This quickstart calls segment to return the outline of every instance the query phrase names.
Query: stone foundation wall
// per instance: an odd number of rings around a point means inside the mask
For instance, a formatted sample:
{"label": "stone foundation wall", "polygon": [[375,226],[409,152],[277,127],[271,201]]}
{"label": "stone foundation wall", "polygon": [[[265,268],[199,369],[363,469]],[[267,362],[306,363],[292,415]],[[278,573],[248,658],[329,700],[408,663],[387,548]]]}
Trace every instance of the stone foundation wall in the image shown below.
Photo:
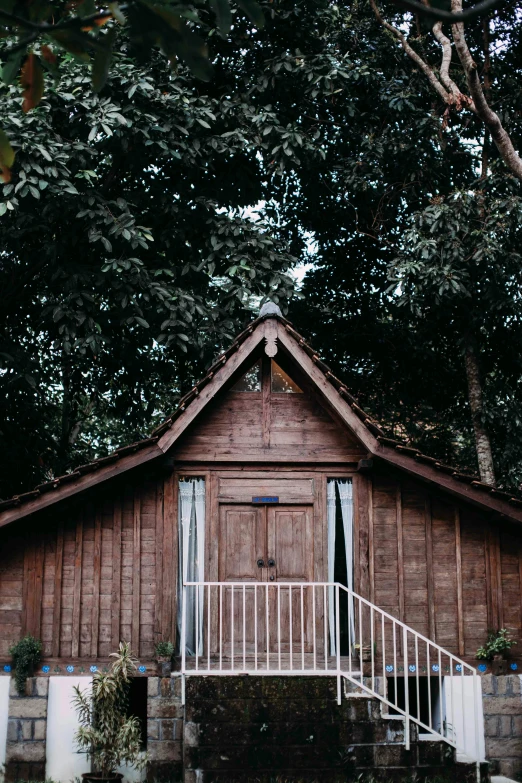
{"label": "stone foundation wall", "polygon": [[469,771],[462,765],[455,766],[453,751],[443,742],[417,742],[416,728],[412,725],[410,750],[405,750],[403,721],[384,717],[377,700],[353,693],[343,697],[341,705],[337,704],[337,684],[335,679],[320,677],[191,677],[187,678],[184,735],[184,757],[185,783],[213,783],[217,781],[254,781],[268,783],[276,778],[317,781],[332,783],[365,774],[384,781],[403,780],[415,773],[419,778],[443,776],[448,780],[465,779]]}
{"label": "stone foundation wall", "polygon": [[485,735],[486,757],[491,763],[491,774],[500,774],[510,777],[519,777],[522,770],[522,698],[521,675],[506,675],[502,676],[484,675],[482,680],[483,706]]}
{"label": "stone foundation wall", "polygon": [[181,675],[167,678],[148,677],[147,722],[147,748],[151,759],[147,773],[148,780],[166,780],[173,781],[182,779],[182,761],[183,717],[184,709],[181,703]]}
{"label": "stone foundation wall", "polygon": [[6,754],[5,777],[6,783],[19,780],[45,780],[47,710],[49,683],[48,678],[33,677],[26,680],[26,694],[20,697],[16,691],[14,677],[10,683],[10,694]]}

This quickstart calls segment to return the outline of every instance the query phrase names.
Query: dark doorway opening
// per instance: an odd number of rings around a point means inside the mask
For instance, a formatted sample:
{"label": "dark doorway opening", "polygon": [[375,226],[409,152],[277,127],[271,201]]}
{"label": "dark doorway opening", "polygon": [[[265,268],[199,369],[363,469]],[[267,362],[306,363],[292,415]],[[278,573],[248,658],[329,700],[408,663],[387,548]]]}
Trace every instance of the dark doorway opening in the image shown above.
{"label": "dark doorway opening", "polygon": [[140,725],[141,745],[142,750],[146,750],[147,746],[147,677],[135,677],[131,679],[129,694],[129,702],[127,716],[137,717]]}
{"label": "dark doorway opening", "polygon": [[[408,677],[408,704],[410,714],[435,730],[443,733],[441,709],[441,698],[440,681],[438,677],[419,677],[419,691],[417,697],[417,677]],[[405,677],[388,677],[387,682],[387,697],[390,702],[397,705],[400,709],[405,710]],[[389,714],[401,714],[391,706],[389,710]],[[423,733],[420,726],[420,733]]]}
{"label": "dark doorway opening", "polygon": [[[335,489],[336,496],[335,541],[334,566],[334,581],[348,587],[348,577],[346,557],[346,551],[344,530],[339,489],[336,484]],[[339,609],[340,631],[340,654],[347,657],[350,653],[348,617],[349,603],[347,594],[343,591],[339,591]],[[351,641],[353,646],[353,638]]]}

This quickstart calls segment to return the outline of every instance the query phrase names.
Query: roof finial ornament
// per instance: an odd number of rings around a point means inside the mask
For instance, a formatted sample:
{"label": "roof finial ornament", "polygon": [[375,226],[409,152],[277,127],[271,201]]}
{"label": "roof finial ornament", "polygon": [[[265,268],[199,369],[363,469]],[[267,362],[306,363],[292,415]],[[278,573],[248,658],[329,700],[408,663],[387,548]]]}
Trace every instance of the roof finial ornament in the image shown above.
{"label": "roof finial ornament", "polygon": [[282,317],[282,313],[278,305],[271,301],[266,301],[261,308],[259,315],[260,318],[265,317],[277,316]]}

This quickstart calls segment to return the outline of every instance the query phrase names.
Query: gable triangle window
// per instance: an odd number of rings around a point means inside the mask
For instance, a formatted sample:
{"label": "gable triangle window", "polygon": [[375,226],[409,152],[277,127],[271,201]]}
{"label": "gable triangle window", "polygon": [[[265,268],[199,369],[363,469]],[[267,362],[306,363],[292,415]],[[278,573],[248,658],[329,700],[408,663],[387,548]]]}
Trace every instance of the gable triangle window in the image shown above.
{"label": "gable triangle window", "polygon": [[288,372],[275,361],[265,357],[264,359],[260,359],[247,370],[232,387],[232,391],[245,393],[252,392],[261,392],[265,376],[270,384],[270,392],[275,394],[288,393],[303,394],[302,390],[299,386],[292,378]]}

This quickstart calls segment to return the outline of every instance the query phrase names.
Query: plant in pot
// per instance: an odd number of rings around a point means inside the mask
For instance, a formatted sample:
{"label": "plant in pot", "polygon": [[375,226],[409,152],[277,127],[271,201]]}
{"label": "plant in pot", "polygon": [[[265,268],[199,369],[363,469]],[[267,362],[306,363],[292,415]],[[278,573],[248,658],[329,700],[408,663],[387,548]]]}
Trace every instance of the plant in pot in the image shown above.
{"label": "plant in pot", "polygon": [[507,663],[505,655],[516,642],[511,638],[507,629],[503,628],[498,631],[489,631],[486,643],[482,646],[478,648],[476,655],[477,659],[491,661],[492,673],[496,675],[505,674],[507,671]]}
{"label": "plant in pot", "polygon": [[[361,644],[357,643],[353,645],[353,654],[359,658],[361,662],[370,662],[372,658],[372,649],[371,645],[363,645],[361,650]],[[376,643],[374,643],[373,646],[374,656],[376,653]]]}
{"label": "plant in pot", "polygon": [[155,649],[156,660],[158,668],[158,674],[162,677],[169,677],[172,670],[172,659],[174,655],[174,645],[169,641],[161,641],[156,644]]}
{"label": "plant in pot", "polygon": [[9,652],[12,657],[15,670],[15,683],[18,694],[22,696],[25,695],[27,678],[33,676],[35,667],[41,659],[42,653],[42,642],[31,635],[27,635],[10,648]]}
{"label": "plant in pot", "polygon": [[82,691],[77,685],[74,689],[73,704],[77,712],[80,726],[75,735],[75,741],[81,753],[85,753],[91,762],[92,772],[81,775],[86,783],[92,781],[96,783],[120,781],[123,775],[116,772],[117,767],[125,764],[140,770],[144,768],[148,760],[147,754],[142,751],[139,718],[128,715],[130,683],[138,664],[133,658],[128,643],[121,642],[117,653],[110,655],[115,658],[108,673],[98,672],[94,675],[91,688]]}

